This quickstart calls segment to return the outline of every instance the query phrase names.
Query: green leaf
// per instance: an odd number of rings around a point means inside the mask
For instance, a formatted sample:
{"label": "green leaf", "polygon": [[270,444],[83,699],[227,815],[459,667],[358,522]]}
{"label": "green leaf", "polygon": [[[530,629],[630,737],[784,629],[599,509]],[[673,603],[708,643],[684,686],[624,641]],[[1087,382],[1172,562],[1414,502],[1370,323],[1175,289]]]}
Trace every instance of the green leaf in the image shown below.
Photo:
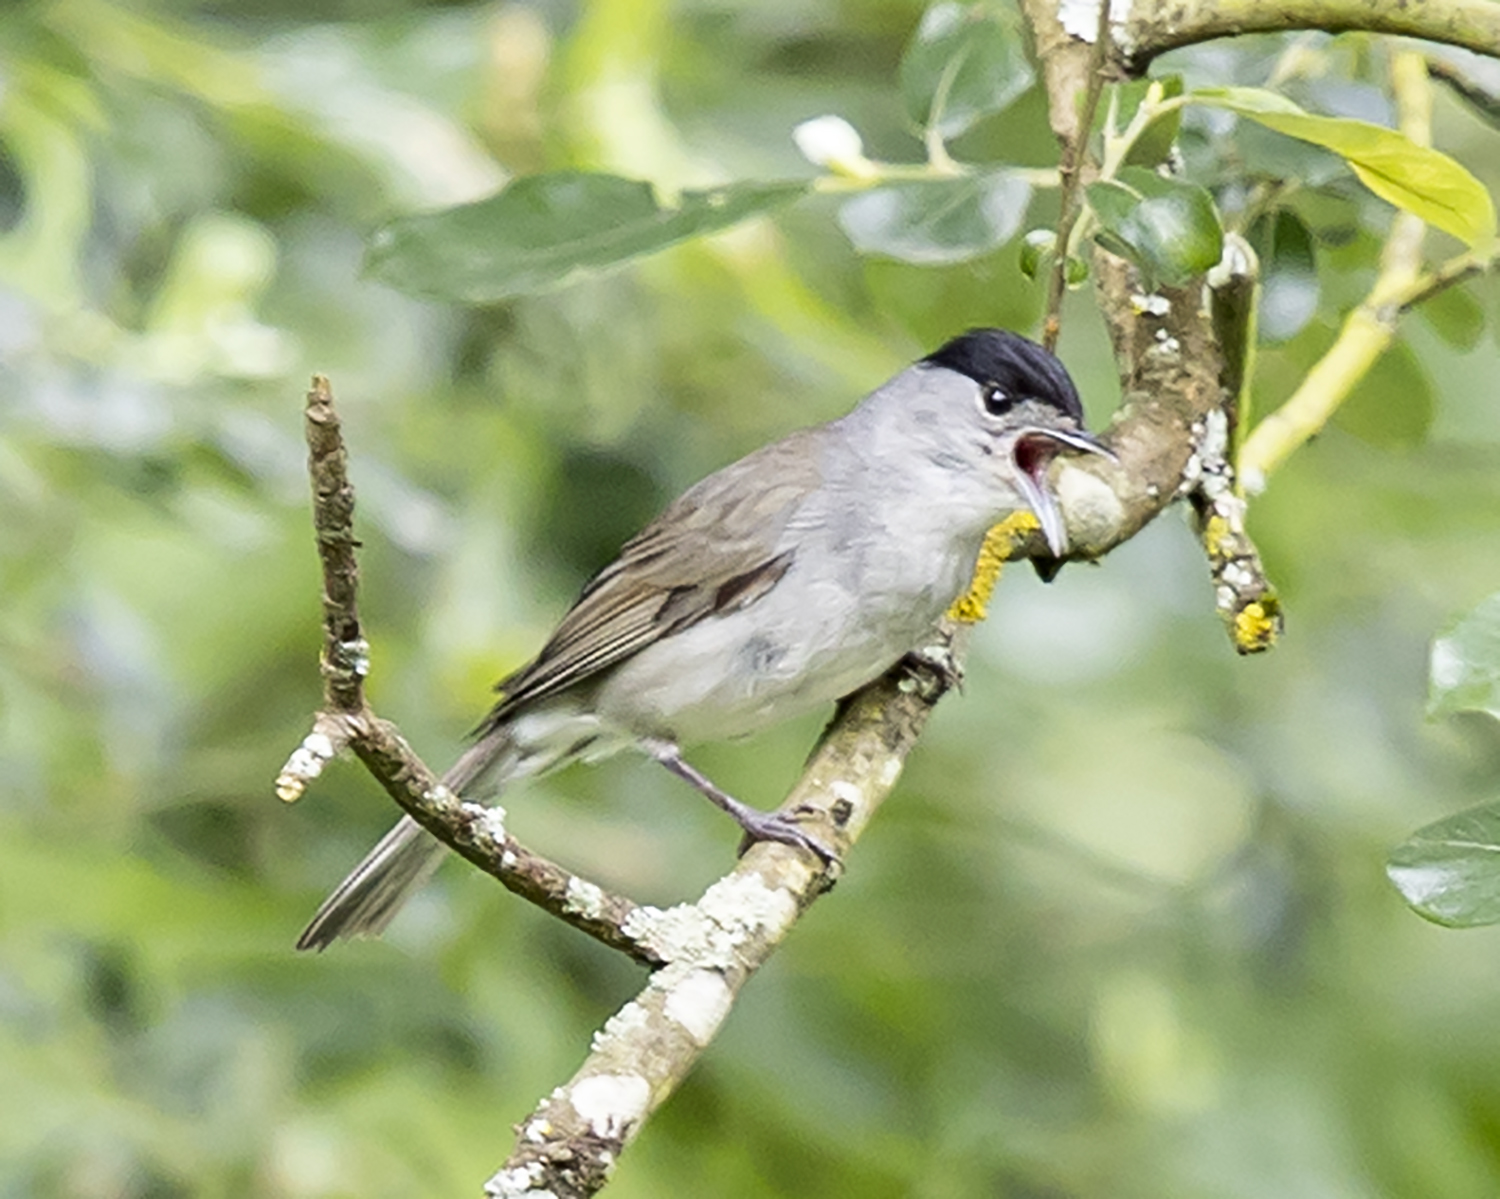
{"label": "green leaf", "polygon": [[734,184],[706,191],[684,192],[676,205],[661,204],[648,183],[601,174],[564,172],[521,177],[491,198],[441,211],[402,218],[378,230],[369,244],[365,265],[370,275],[400,290],[429,298],[466,303],[487,303],[563,285],[585,275],[604,272],[692,237],[707,235],[788,204],[806,193],[809,185],[794,182]]}
{"label": "green leaf", "polygon": [[1046,268],[1056,252],[1056,235],[1052,229],[1039,228],[1028,231],[1023,240],[1020,254],[1019,265],[1022,272],[1028,279],[1034,279]]}
{"label": "green leaf", "polygon": [[[1125,159],[1125,165],[1154,167],[1168,160],[1180,129],[1182,109],[1178,108],[1152,122],[1130,148]],[[1181,74],[1170,74],[1154,80],[1140,80],[1120,87],[1121,101],[1117,119],[1121,128],[1128,124],[1153,84],[1159,85],[1162,101],[1182,95],[1184,88]]]}
{"label": "green leaf", "polygon": [[1420,915],[1436,923],[1457,928],[1500,923],[1500,805],[1483,805],[1425,826],[1389,854],[1385,871],[1407,903]]}
{"label": "green leaf", "polygon": [[935,127],[945,139],[959,136],[984,116],[1001,111],[1032,86],[1035,75],[1019,37],[999,13],[983,4],[968,5],[949,0],[942,0],[928,8],[905,51],[899,69],[899,87],[908,114],[923,129]]}
{"label": "green leaf", "polygon": [[1485,308],[1468,290],[1458,287],[1451,287],[1422,302],[1417,308],[1417,312],[1450,347],[1466,353],[1477,346],[1487,327],[1488,317]]}
{"label": "green leaf", "polygon": [[1202,88],[1188,94],[1194,102],[1227,109],[1285,135],[1327,148],[1342,157],[1365,186],[1383,199],[1472,246],[1488,246],[1496,236],[1496,212],[1492,198],[1482,184],[1458,162],[1435,150],[1416,144],[1397,131],[1363,121],[1312,115],[1277,93],[1255,88]]}
{"label": "green leaf", "polygon": [[1332,419],[1336,426],[1376,447],[1391,450],[1410,448],[1425,442],[1435,416],[1436,405],[1429,378],[1415,354],[1405,342],[1397,340],[1373,365]]}
{"label": "green leaf", "polygon": [[1432,715],[1478,710],[1500,719],[1500,592],[1487,598],[1434,642],[1430,657],[1428,712]]}
{"label": "green leaf", "polygon": [[1116,180],[1092,184],[1086,192],[1102,229],[1097,238],[1105,248],[1131,258],[1152,281],[1178,285],[1210,269],[1221,259],[1223,232],[1212,198],[1203,188],[1178,180],[1166,179],[1145,168],[1129,167],[1120,171]]}
{"label": "green leaf", "polygon": [[946,264],[964,261],[992,251],[1007,242],[1018,231],[1032,192],[1025,178],[1011,171],[1000,170],[954,178],[897,183],[867,191],[849,200],[841,209],[837,221],[858,251],[925,265]]}
{"label": "green leaf", "polygon": [[1284,341],[1296,335],[1317,312],[1320,288],[1312,234],[1302,219],[1289,210],[1282,209],[1259,219],[1251,229],[1249,239],[1260,261],[1262,270],[1262,291],[1258,316],[1260,333],[1268,341]]}

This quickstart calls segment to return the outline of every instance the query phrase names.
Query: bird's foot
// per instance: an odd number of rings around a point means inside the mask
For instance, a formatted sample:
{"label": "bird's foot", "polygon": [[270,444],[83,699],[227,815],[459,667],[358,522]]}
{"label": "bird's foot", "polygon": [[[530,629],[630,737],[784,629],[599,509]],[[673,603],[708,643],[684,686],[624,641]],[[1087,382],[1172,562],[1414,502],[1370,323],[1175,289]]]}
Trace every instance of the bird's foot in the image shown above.
{"label": "bird's foot", "polygon": [[742,854],[753,841],[774,841],[806,849],[818,857],[825,867],[835,870],[842,866],[839,856],[818,838],[800,826],[796,819],[773,812],[766,812],[743,803],[718,787],[703,774],[684,760],[678,747],[669,741],[645,740],[642,745],[652,757],[676,776],[687,782],[737,822],[746,833],[746,843],[741,845]]}
{"label": "bird's foot", "polygon": [[902,658],[902,664],[913,677],[925,698],[935,699],[949,690],[963,691],[964,670],[948,645],[936,643],[911,650]]}

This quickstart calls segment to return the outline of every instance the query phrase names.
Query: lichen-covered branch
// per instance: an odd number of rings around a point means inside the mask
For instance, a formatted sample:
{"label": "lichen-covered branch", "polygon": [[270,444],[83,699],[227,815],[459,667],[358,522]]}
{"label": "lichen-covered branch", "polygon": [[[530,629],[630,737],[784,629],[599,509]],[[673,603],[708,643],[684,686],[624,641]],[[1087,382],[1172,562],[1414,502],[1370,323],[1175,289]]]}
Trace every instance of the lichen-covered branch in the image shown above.
{"label": "lichen-covered branch", "polygon": [[1500,5],[1491,0],[1191,0],[1164,0],[1158,3],[1137,2],[1128,6],[1128,15],[1113,27],[1116,58],[1121,68],[1134,75],[1143,74],[1153,59],[1166,51],[1217,38],[1241,34],[1316,29],[1334,33],[1355,30],[1404,36],[1461,46],[1483,54],[1500,58]]}
{"label": "lichen-covered branch", "polygon": [[[553,1091],[519,1127],[515,1150],[484,1188],[490,1197],[574,1199],[595,1194],[605,1184],[619,1156],[652,1112],[675,1090],[714,1036],[745,983],[767,959],[827,883],[806,853],[774,842],[753,844],[732,872],[712,885],[697,902],[665,909],[643,908],[625,926],[632,936],[666,963],[597,1033],[585,1062],[567,1083]],[[780,811],[816,822],[817,834],[844,856],[893,788],[942,688],[942,680],[902,667],[847,701]]]}
{"label": "lichen-covered branch", "polygon": [[323,648],[324,708],[315,716],[312,730],[288,759],[276,782],[276,795],[287,803],[299,798],[328,762],[345,749],[351,749],[401,808],[456,852],[518,894],[597,939],[651,966],[660,959],[624,929],[639,909],[633,901],[609,893],[525,847],[504,829],[504,810],[463,802],[421,761],[389,723],[379,719],[369,707],[362,688],[370,654],[357,615],[358,572],[353,524],[355,495],[347,473],[347,455],[329,381],[317,375],[306,399],[305,424],[313,498],[313,519],[323,577]]}
{"label": "lichen-covered branch", "polygon": [[359,544],[353,532],[354,491],[347,474],[347,456],[328,378],[315,375],[306,401],[305,424],[313,498],[313,520],[323,578],[324,642],[321,662],[327,707],[342,712],[358,712],[364,705],[363,680],[368,671],[369,647],[362,635],[357,605],[358,569],[355,551]]}

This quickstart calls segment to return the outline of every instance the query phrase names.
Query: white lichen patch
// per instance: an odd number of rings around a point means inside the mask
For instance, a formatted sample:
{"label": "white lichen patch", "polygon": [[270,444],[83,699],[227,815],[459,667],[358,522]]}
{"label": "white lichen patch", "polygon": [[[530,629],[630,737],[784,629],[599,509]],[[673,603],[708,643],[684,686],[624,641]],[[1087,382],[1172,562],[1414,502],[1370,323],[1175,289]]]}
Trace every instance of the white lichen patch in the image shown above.
{"label": "white lichen patch", "polygon": [[1181,351],[1181,344],[1179,340],[1165,329],[1157,329],[1155,336],[1155,343],[1146,352],[1148,356],[1160,358],[1175,357],[1179,356]]}
{"label": "white lichen patch", "polygon": [[542,1143],[552,1135],[553,1127],[550,1121],[542,1117],[528,1122],[522,1129],[522,1138],[531,1143]]}
{"label": "white lichen patch", "polygon": [[1206,414],[1201,425],[1194,428],[1198,435],[1198,444],[1200,452],[1205,458],[1212,460],[1223,459],[1227,451],[1229,438],[1228,415],[1223,409],[1216,408]]}
{"label": "white lichen patch", "polygon": [[494,1199],[519,1199],[523,1196],[533,1199],[556,1199],[555,1193],[550,1190],[533,1190],[533,1185],[543,1176],[544,1168],[540,1162],[532,1162],[525,1165],[499,1171],[484,1184],[484,1193]]}
{"label": "white lichen patch", "polygon": [[1164,317],[1171,312],[1171,303],[1167,298],[1158,294],[1133,294],[1130,298],[1131,306],[1137,314]]}
{"label": "white lichen patch", "polygon": [[624,921],[623,932],[666,962],[711,969],[734,966],[744,945],[752,936],[763,933],[775,937],[788,928],[797,915],[797,902],[790,892],[767,886],[759,875],[748,873],[730,875],[714,884],[695,905],[680,904],[664,910],[643,905]]}
{"label": "white lichen patch", "polygon": [[360,638],[337,643],[337,654],[340,664],[360,678],[368,677],[370,670],[370,646],[367,640]]}
{"label": "white lichen patch", "polygon": [[613,1042],[634,1037],[649,1027],[650,1017],[645,1008],[636,1001],[630,1001],[608,1020],[603,1027],[594,1034],[591,1044],[591,1050],[596,1053],[606,1048]]}
{"label": "white lichen patch", "polygon": [[605,899],[603,891],[596,885],[573,875],[569,880],[564,897],[564,911],[595,919],[602,915]]}
{"label": "white lichen patch", "polygon": [[645,1115],[650,1101],[650,1088],[645,1078],[637,1074],[602,1074],[584,1078],[572,1086],[569,1099],[577,1115],[586,1122],[596,1137],[622,1138],[630,1127]]}
{"label": "white lichen patch", "polygon": [[[1059,22],[1068,35],[1090,44],[1094,43],[1098,38],[1101,0],[1060,0],[1057,12]],[[1131,0],[1110,0],[1109,20],[1116,45],[1128,53],[1130,48],[1125,35],[1125,28],[1130,14]]]}
{"label": "white lichen patch", "polygon": [[645,904],[626,917],[621,930],[643,947],[651,950],[666,962],[702,955],[709,945],[714,929],[712,922],[695,905],[679,904],[667,909],[660,909]]}
{"label": "white lichen patch", "polygon": [[323,768],[335,755],[336,750],[330,738],[324,733],[315,730],[307,735],[298,747],[290,756],[277,779],[276,788],[278,797],[287,802],[291,802],[302,796],[307,784],[319,776]]}
{"label": "white lichen patch", "polygon": [[858,806],[862,803],[864,796],[858,787],[846,780],[840,779],[829,784],[828,792],[836,801],[841,800],[851,805]]}
{"label": "white lichen patch", "polygon": [[666,1016],[685,1029],[697,1045],[704,1046],[710,1042],[730,1010],[733,995],[722,976],[715,970],[696,968],[684,972],[667,985],[663,1011]]}
{"label": "white lichen patch", "polygon": [[497,846],[502,846],[509,835],[505,829],[505,809],[497,804],[484,810],[484,814],[474,822],[474,831],[488,837]]}
{"label": "white lichen patch", "polygon": [[894,755],[887,758],[879,769],[878,780],[881,787],[886,788],[892,787],[901,774],[903,767],[902,761]]}
{"label": "white lichen patch", "polygon": [[740,944],[751,934],[762,932],[778,935],[791,925],[796,917],[798,909],[796,901],[788,891],[768,886],[759,875],[747,872],[742,874],[733,874],[719,881],[707,890],[697,906],[706,915],[734,938],[736,944]]}

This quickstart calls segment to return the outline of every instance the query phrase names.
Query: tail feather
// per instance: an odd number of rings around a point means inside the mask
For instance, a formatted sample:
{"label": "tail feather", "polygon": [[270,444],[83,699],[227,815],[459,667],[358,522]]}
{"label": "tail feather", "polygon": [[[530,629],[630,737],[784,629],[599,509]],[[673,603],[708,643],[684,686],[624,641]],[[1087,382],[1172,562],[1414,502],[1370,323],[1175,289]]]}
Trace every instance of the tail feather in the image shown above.
{"label": "tail feather", "polygon": [[[381,840],[324,901],[296,943],[297,950],[322,950],[338,940],[359,936],[376,936],[383,932],[406,901],[429,880],[445,858],[446,847],[424,831],[415,821],[405,815]],[[443,777],[443,783],[456,793],[467,794],[488,775],[508,773],[497,768],[509,755],[510,739],[501,728],[483,736]]]}
{"label": "tail feather", "polygon": [[297,950],[322,950],[339,938],[380,935],[410,896],[423,886],[441,864],[447,848],[429,835],[407,815],[403,817],[324,901],[296,943]]}

